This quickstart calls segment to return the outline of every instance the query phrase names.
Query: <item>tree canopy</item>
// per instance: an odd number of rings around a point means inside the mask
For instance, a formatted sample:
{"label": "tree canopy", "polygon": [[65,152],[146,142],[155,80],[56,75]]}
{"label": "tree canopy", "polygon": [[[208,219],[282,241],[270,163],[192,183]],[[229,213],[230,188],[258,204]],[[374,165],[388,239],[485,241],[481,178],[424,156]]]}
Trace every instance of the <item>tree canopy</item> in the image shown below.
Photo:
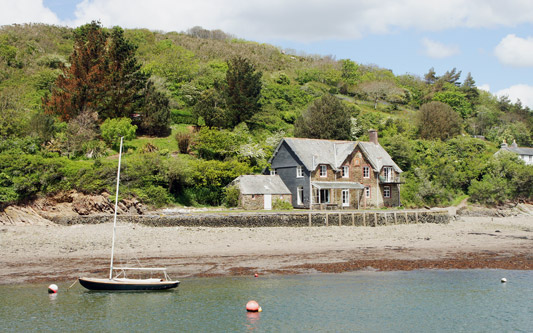
{"label": "tree canopy", "polygon": [[236,57],[228,61],[228,70],[226,76],[226,103],[228,110],[228,115],[227,119],[231,128],[242,122],[251,119],[253,115],[261,109],[260,98],[261,90],[262,86],[261,82],[262,72],[256,70],[255,66],[247,59],[242,57]]}
{"label": "tree canopy", "polygon": [[339,99],[332,95],[326,94],[309,106],[307,110],[295,121],[295,137],[322,139],[343,140],[347,140],[351,139],[351,120],[349,111],[342,103]]}
{"label": "tree canopy", "polygon": [[423,105],[420,109],[419,114],[419,126],[421,138],[428,139],[438,139],[445,140],[461,133],[461,120],[458,114],[448,105],[438,101],[434,101]]}

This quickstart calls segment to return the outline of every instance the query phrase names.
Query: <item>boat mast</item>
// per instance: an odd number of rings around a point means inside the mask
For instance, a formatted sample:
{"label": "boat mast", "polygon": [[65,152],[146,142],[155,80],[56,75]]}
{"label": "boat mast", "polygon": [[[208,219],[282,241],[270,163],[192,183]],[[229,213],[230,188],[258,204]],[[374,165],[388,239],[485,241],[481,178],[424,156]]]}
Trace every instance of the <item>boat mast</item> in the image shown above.
{"label": "boat mast", "polygon": [[115,202],[114,213],[113,230],[112,247],[111,251],[110,270],[109,277],[110,281],[112,279],[113,271],[114,245],[115,245],[116,225],[117,215],[118,204],[119,182],[120,178],[121,156],[123,144],[123,137],[121,137],[120,140],[119,158],[118,165],[117,178],[116,191]]}

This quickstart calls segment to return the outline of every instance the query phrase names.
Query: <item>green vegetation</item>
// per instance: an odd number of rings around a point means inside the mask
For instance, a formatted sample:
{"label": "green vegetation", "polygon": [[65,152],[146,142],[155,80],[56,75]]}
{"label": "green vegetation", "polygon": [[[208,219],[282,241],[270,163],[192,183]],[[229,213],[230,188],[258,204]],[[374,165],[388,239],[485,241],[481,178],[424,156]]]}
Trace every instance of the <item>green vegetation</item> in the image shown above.
{"label": "green vegetation", "polygon": [[329,57],[287,54],[272,46],[239,40],[218,30],[210,31],[197,26],[184,33],[164,33],[138,29],[104,28],[96,21],[74,29],[38,24],[0,27],[0,207],[56,192],[73,189],[87,193],[112,192],[117,164],[117,137],[126,136],[123,177],[123,196],[135,196],[145,203],[156,207],[175,204],[190,205],[235,205],[235,192],[225,187],[238,175],[262,172],[282,137],[295,135],[331,139],[368,140],[367,133],[370,128],[379,130],[380,141],[403,170],[402,201],[405,206],[448,205],[468,196],[471,201],[493,205],[511,201],[532,201],[533,168],[506,154],[494,155],[503,140],[516,141],[519,146],[533,146],[533,113],[529,108],[478,89],[470,73],[460,82],[461,72],[454,68],[439,76],[432,68],[422,77],[411,75],[396,75],[389,70],[344,59],[338,61]]}

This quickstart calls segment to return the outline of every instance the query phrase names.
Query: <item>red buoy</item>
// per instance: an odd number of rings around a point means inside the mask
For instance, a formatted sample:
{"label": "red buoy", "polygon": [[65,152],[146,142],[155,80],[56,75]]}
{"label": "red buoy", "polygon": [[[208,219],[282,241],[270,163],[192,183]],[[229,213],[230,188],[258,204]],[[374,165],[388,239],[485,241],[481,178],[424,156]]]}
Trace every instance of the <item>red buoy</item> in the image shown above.
{"label": "red buoy", "polygon": [[255,272],[254,277],[256,277],[257,279],[258,275],[257,272],[256,274]]}
{"label": "red buoy", "polygon": [[48,293],[53,293],[53,294],[57,293],[58,289],[58,286],[56,284],[52,284],[48,286]]}
{"label": "red buoy", "polygon": [[246,305],[246,310],[250,312],[258,312],[260,308],[257,302],[253,300],[250,300]]}

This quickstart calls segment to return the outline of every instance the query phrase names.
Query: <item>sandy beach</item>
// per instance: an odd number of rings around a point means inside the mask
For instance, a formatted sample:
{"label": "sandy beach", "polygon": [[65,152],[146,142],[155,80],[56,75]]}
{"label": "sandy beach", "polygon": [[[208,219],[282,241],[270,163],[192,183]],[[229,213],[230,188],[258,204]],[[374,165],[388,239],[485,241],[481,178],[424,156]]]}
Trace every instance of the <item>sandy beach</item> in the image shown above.
{"label": "sandy beach", "polygon": [[[375,227],[346,227],[214,228],[192,227],[150,227],[134,224],[117,226],[116,265],[153,266],[166,266],[171,277],[179,279],[190,277],[259,274],[290,274],[363,270],[407,270],[427,268],[454,269],[485,268],[520,269],[533,269],[533,216],[519,216],[515,217],[462,217],[444,225],[429,224],[398,225]],[[112,224],[62,226],[49,224],[43,225],[1,226],[0,231],[2,255],[0,262],[0,283],[7,284],[52,281],[73,281],[80,276],[105,276],[109,268],[112,228]]]}

